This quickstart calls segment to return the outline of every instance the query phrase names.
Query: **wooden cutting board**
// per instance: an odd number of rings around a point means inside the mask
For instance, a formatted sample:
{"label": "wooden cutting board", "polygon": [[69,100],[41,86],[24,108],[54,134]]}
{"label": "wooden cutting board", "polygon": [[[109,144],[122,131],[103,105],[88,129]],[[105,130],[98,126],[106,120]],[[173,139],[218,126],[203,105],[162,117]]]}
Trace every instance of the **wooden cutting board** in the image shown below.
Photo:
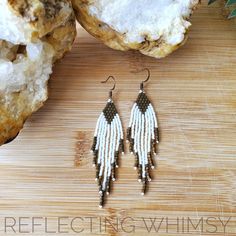
{"label": "wooden cutting board", "polygon": [[[193,25],[186,45],[165,59],[158,60],[144,56],[136,52],[119,52],[108,48],[79,27],[77,38],[72,51],[54,67],[54,73],[49,84],[49,99],[43,108],[32,116],[26,123],[25,127],[16,140],[0,148],[0,235],[142,235],[146,234],[155,235],[222,235],[236,235],[236,75],[236,23],[224,19],[218,6],[207,7],[206,0],[201,5],[192,18]],[[153,177],[148,194],[143,198],[140,194],[140,185],[137,181],[136,172],[132,169],[134,158],[128,154],[122,157],[119,177],[104,209],[98,209],[98,191],[94,178],[95,170],[91,167],[92,157],[89,150],[97,118],[105,105],[111,84],[104,85],[99,83],[110,75],[116,76],[117,86],[114,97],[125,128],[127,126],[131,108],[138,92],[140,80],[145,79],[145,74],[135,74],[131,72],[147,67],[151,70],[151,80],[146,86],[146,90],[158,114],[161,133],[161,141],[157,158],[158,168],[153,171]],[[32,220],[39,224],[32,233]],[[64,224],[58,228],[58,222]],[[82,232],[76,234],[73,230]],[[8,227],[4,227],[5,221]]]}

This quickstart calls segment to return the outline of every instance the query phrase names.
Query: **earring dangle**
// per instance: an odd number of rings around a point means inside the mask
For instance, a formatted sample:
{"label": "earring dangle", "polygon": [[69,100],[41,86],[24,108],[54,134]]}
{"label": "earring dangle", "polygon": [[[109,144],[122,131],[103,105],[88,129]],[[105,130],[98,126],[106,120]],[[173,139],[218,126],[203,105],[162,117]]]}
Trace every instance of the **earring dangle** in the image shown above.
{"label": "earring dangle", "polygon": [[91,150],[94,156],[93,163],[96,168],[96,180],[99,186],[100,202],[99,207],[102,208],[104,204],[105,199],[105,195],[109,195],[111,188],[111,181],[116,181],[116,170],[119,166],[118,162],[120,153],[124,154],[123,130],[121,121],[119,115],[112,99],[112,92],[115,88],[116,84],[114,76],[109,76],[106,81],[100,83],[106,83],[109,79],[113,79],[114,83],[113,87],[109,93],[109,98],[107,103],[101,114],[98,119],[94,135],[93,144]]}
{"label": "earring dangle", "polygon": [[140,91],[137,99],[132,108],[129,126],[127,130],[127,142],[129,142],[129,149],[131,153],[135,155],[135,163],[134,168],[138,170],[138,178],[139,182],[142,182],[142,190],[141,194],[144,195],[147,189],[147,185],[151,180],[150,173],[150,169],[154,169],[154,163],[153,156],[157,154],[157,143],[159,143],[159,136],[158,125],[156,115],[153,107],[144,90],[144,83],[148,81],[150,77],[150,72],[148,68],[144,69],[149,73],[147,79],[140,84]]}

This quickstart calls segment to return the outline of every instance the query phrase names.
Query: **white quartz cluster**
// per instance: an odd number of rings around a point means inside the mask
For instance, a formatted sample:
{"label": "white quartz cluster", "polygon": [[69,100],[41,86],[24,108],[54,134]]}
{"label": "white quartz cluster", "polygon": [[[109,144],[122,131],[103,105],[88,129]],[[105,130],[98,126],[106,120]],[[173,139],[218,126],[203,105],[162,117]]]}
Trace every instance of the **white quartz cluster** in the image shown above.
{"label": "white quartz cluster", "polygon": [[111,28],[125,36],[126,43],[140,43],[144,41],[147,36],[149,41],[154,41],[162,38],[167,43],[171,45],[175,45],[182,42],[187,29],[191,25],[189,21],[186,20],[192,12],[192,6],[196,5],[199,0],[112,0],[114,1],[106,0],[99,0],[90,2],[89,8],[90,14],[96,17],[96,18],[110,26]]}
{"label": "white quartz cluster", "polygon": [[[29,93],[34,93],[34,101],[30,101],[33,103],[39,101],[46,100],[47,96],[47,82],[52,71],[52,64],[53,50],[50,45],[40,40],[34,43],[30,42],[30,35],[33,33],[29,23],[16,15],[15,15],[8,5],[7,0],[1,0],[0,3],[0,94],[4,94],[5,97],[10,96],[14,92],[20,92],[27,89]],[[20,48],[25,50],[17,50]]]}

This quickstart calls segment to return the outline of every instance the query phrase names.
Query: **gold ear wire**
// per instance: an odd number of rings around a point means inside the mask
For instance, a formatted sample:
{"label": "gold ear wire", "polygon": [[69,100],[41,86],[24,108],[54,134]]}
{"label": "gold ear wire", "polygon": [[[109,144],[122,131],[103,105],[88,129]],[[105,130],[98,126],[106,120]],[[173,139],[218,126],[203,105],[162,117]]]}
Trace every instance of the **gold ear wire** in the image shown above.
{"label": "gold ear wire", "polygon": [[145,71],[147,71],[147,78],[143,81],[141,82],[140,86],[140,90],[143,90],[144,84],[145,83],[149,81],[151,74],[150,70],[148,68],[144,68],[144,69],[137,71],[132,72],[135,73],[139,73]]}
{"label": "gold ear wire", "polygon": [[114,76],[109,76],[105,81],[101,81],[101,83],[107,83],[111,78],[114,82],[114,83],[113,87],[110,89],[109,96],[111,99],[112,95],[112,91],[115,90],[116,86],[116,81]]}

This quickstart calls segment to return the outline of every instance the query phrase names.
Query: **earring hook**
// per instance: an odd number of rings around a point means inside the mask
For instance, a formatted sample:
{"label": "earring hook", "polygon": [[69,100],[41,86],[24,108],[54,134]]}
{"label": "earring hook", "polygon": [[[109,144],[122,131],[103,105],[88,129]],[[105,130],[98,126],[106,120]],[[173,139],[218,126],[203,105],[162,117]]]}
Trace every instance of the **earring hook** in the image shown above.
{"label": "earring hook", "polygon": [[151,74],[150,70],[148,68],[144,68],[144,69],[134,72],[135,73],[139,73],[145,71],[147,71],[147,78],[143,81],[141,82],[140,86],[140,90],[142,90],[143,92],[144,83],[148,82],[150,78]]}
{"label": "earring hook", "polygon": [[115,77],[110,75],[105,81],[101,81],[101,83],[107,83],[111,78],[113,80],[114,84],[112,88],[111,88],[109,93],[109,97],[112,98],[112,91],[115,90],[116,86],[116,82]]}

